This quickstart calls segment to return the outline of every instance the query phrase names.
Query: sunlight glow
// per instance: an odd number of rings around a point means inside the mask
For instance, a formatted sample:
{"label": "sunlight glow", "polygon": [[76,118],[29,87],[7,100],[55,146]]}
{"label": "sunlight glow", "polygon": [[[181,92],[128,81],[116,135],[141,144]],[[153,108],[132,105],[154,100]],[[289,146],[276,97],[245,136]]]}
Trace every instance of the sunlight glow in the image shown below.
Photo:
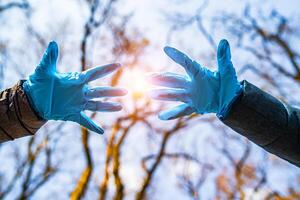
{"label": "sunlight glow", "polygon": [[124,83],[123,87],[127,88],[130,94],[135,98],[141,98],[146,95],[146,93],[151,87],[150,83],[148,83],[146,73],[145,71],[134,69],[130,69],[132,70],[126,70],[126,72],[124,72]]}

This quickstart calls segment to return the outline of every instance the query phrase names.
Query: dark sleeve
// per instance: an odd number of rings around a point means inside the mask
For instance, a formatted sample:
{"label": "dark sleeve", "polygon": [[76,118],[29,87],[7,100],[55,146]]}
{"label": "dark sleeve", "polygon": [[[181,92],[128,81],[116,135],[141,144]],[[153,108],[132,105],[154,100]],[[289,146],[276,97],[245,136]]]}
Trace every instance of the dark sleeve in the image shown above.
{"label": "dark sleeve", "polygon": [[22,87],[24,81],[20,81],[18,84],[13,87],[0,92],[0,143],[10,140],[29,135],[34,135],[40,127],[46,123],[46,121],[40,118],[31,107]]}
{"label": "dark sleeve", "polygon": [[261,90],[247,81],[242,81],[243,91],[237,100],[233,103],[227,116],[220,120],[237,132],[243,135],[266,150],[282,158],[299,167],[300,167],[300,109],[288,105],[283,103],[269,94]]}

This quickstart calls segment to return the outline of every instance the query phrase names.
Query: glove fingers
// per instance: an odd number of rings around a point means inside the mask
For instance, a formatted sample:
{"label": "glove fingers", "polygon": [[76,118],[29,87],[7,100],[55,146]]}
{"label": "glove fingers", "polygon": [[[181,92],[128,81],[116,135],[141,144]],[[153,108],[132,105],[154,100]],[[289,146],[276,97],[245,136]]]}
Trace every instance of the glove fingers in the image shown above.
{"label": "glove fingers", "polygon": [[119,111],[123,108],[122,107],[119,102],[109,102],[93,101],[88,101],[88,103],[86,105],[85,110],[95,111],[102,112],[112,112]]}
{"label": "glove fingers", "polygon": [[193,61],[186,55],[178,50],[174,48],[170,47],[165,47],[164,50],[167,55],[174,61],[184,67],[189,76],[192,77],[198,73],[199,73],[199,67],[198,65],[194,65]]}
{"label": "glove fingers", "polygon": [[195,109],[191,107],[187,104],[183,104],[169,110],[164,111],[159,114],[159,118],[162,120],[170,120],[174,119],[188,115],[189,115],[195,112]]}
{"label": "glove fingers", "polygon": [[221,40],[218,46],[217,56],[218,64],[218,69],[219,71],[221,76],[226,75],[233,75],[235,76],[236,74],[235,70],[231,61],[231,56],[230,47],[228,41],[223,39],[224,40]]}
{"label": "glove fingers", "polygon": [[156,89],[151,91],[150,92],[150,97],[154,98],[153,99],[169,101],[181,101],[186,103],[190,103],[191,101],[191,100],[187,91],[183,89]]}
{"label": "glove fingers", "polygon": [[37,70],[44,71],[48,71],[55,72],[56,70],[56,65],[58,57],[58,46],[56,42],[52,41],[53,42],[50,42],[41,60],[39,66],[38,64]]}
{"label": "glove fingers", "polygon": [[92,88],[88,89],[87,94],[86,92],[86,97],[91,99],[94,98],[112,97],[123,96],[127,94],[127,90],[121,88],[105,87],[94,87],[96,88]]}
{"label": "glove fingers", "polygon": [[80,114],[80,118],[78,123],[84,127],[88,129],[97,133],[102,134],[104,133],[104,130],[94,122],[87,116],[82,112]]}
{"label": "glove fingers", "polygon": [[120,64],[114,63],[113,64],[109,64],[104,66],[96,67],[89,69],[83,72],[82,72],[81,76],[82,74],[83,79],[86,83],[100,78],[105,76],[120,68],[121,66]]}
{"label": "glove fingers", "polygon": [[167,73],[156,74],[152,74],[149,78],[149,80],[152,84],[165,87],[178,88],[180,88],[187,89],[190,83],[188,79],[184,76],[178,74],[172,73],[167,72]]}

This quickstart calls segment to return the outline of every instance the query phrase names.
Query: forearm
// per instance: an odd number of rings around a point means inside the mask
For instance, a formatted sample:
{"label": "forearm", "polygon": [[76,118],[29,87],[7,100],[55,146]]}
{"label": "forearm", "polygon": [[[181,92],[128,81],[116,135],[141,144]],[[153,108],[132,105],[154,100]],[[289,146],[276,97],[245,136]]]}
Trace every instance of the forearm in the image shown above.
{"label": "forearm", "polygon": [[0,92],[0,143],[10,140],[29,135],[34,135],[40,127],[46,123],[46,121],[40,118],[31,107],[22,87],[23,80],[21,81],[13,87]]}
{"label": "forearm", "polygon": [[241,95],[232,106],[227,117],[221,120],[227,125],[237,132],[243,135],[255,143],[272,153],[300,167],[300,110],[285,104],[246,81],[243,81],[243,92]]}

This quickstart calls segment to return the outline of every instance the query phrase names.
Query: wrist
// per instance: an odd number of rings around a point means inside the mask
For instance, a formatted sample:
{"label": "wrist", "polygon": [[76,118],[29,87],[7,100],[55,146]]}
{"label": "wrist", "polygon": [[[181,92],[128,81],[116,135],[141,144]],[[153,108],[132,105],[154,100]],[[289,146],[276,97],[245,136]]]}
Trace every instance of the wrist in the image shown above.
{"label": "wrist", "polygon": [[230,99],[226,102],[223,103],[225,104],[222,104],[220,109],[216,114],[219,119],[225,119],[229,114],[233,104],[240,98],[243,92],[243,88],[242,83],[238,82],[238,84],[236,86],[234,93],[232,94]]}
{"label": "wrist", "polygon": [[30,84],[28,80],[26,80],[21,84],[23,85],[21,85],[26,97],[27,97],[27,99],[31,108],[32,108],[32,110],[38,118],[43,119],[44,121],[44,119],[38,110],[35,104],[30,91]]}

